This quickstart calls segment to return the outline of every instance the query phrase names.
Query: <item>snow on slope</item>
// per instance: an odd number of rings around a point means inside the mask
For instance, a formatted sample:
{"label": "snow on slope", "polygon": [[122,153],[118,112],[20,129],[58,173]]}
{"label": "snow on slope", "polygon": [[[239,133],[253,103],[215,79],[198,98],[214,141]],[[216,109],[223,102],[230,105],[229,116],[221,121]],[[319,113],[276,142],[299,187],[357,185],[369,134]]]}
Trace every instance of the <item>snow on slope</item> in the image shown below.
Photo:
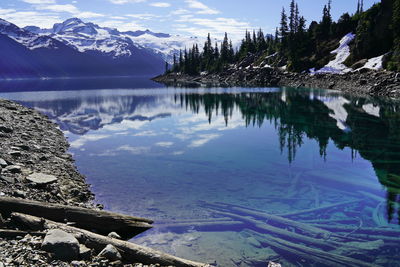
{"label": "snow on slope", "polygon": [[367,69],[378,70],[382,70],[383,68],[383,59],[385,55],[383,55],[369,59],[367,63],[362,67],[360,69],[366,68]]}
{"label": "snow on slope", "polygon": [[0,19],[0,33],[5,35],[28,48],[28,49],[33,50],[40,48],[48,48],[57,49],[58,45],[53,39],[45,36],[41,36],[24,29],[19,28],[18,26],[2,19]]}
{"label": "snow on slope", "polygon": [[124,57],[128,57],[132,55],[132,47],[149,50],[156,54],[160,55],[163,59],[171,63],[173,62],[173,54],[179,54],[179,50],[186,48],[191,48],[195,43],[202,44],[205,40],[194,37],[188,37],[176,35],[174,36],[168,34],[151,32],[150,30],[142,31],[133,31],[121,32],[116,29],[106,27],[102,27],[96,24],[88,22],[84,22],[77,18],[72,18],[60,23],[55,24],[52,29],[43,29],[33,26],[26,27],[23,29],[42,36],[49,36],[81,52],[92,51],[96,51],[110,55],[115,58]]}
{"label": "snow on slope", "polygon": [[200,45],[205,42],[205,38],[204,40],[200,38],[196,37],[188,37],[176,35],[173,36],[171,35],[164,37],[159,37],[149,32],[143,34],[138,36],[125,35],[128,37],[134,42],[144,47],[152,50],[156,53],[161,55],[168,63],[173,63],[173,54],[178,55],[180,50],[184,49],[185,47],[189,49],[193,47],[196,43]]}
{"label": "snow on slope", "polygon": [[310,72],[313,73],[335,73],[337,74],[344,73],[352,71],[352,69],[347,67],[343,64],[346,59],[350,56],[350,50],[349,43],[355,38],[355,34],[351,33],[349,33],[341,39],[339,47],[330,53],[335,54],[337,54],[336,55],[335,59],[330,62],[324,67],[319,70],[311,69]]}

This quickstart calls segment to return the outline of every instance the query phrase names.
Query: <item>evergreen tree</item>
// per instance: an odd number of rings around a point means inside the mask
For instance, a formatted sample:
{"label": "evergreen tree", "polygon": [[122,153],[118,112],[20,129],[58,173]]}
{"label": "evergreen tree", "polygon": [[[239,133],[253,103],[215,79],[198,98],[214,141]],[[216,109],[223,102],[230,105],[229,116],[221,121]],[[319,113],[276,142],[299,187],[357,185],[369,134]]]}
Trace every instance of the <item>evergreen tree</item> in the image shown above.
{"label": "evergreen tree", "polygon": [[177,62],[176,55],[174,52],[173,57],[173,65],[172,70],[175,71],[177,67]]}
{"label": "evergreen tree", "polygon": [[226,32],[221,46],[221,60],[224,64],[225,63],[229,61],[229,45],[228,36]]}
{"label": "evergreen tree", "polygon": [[279,33],[281,45],[280,50],[281,48],[281,52],[285,50],[287,47],[287,42],[288,30],[288,25],[287,16],[284,8],[283,7],[281,14],[281,19]]}

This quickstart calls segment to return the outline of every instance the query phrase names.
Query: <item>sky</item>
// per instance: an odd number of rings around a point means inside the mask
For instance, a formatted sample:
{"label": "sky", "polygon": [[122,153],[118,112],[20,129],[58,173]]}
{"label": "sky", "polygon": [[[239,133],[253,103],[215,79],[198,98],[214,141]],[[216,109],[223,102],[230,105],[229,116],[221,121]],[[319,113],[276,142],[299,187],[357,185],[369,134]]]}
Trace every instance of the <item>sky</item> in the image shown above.
{"label": "sky", "polygon": [[[54,23],[58,23],[72,17],[77,17],[86,22],[93,22],[102,26],[116,28],[122,31],[150,29],[155,32],[162,32],[177,35],[205,37],[210,32],[213,37],[221,38],[226,31],[234,41],[242,38],[246,29],[255,29],[262,28],[265,33],[274,33],[275,29],[279,23],[282,6],[288,10],[290,0],[161,0],[0,0],[0,18],[7,20],[21,27],[32,25],[50,29]],[[323,7],[329,0],[298,0],[300,12],[307,20],[308,24],[312,21],[321,19]],[[332,15],[336,21],[344,12],[354,13],[357,6],[357,0],[332,0]],[[364,0],[365,8],[369,7],[380,0]]]}

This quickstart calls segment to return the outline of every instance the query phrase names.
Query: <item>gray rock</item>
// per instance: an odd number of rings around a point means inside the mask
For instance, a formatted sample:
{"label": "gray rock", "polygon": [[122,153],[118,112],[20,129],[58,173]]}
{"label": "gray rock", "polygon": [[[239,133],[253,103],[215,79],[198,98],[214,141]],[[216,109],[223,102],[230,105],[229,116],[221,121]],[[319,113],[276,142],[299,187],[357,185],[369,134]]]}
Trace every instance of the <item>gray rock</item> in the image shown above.
{"label": "gray rock", "polygon": [[26,194],[25,192],[20,190],[16,190],[15,192],[14,190],[13,196],[21,198],[26,198]]}
{"label": "gray rock", "polygon": [[79,255],[79,243],[77,239],[72,235],[63,231],[58,229],[48,231],[46,235],[42,244],[42,248],[43,250],[54,254],[54,258],[65,261],[70,261],[78,259]]}
{"label": "gray rock", "polygon": [[20,151],[14,150],[7,153],[12,156],[17,157],[21,156],[22,154]]}
{"label": "gray rock", "polygon": [[89,260],[91,257],[91,249],[87,248],[85,245],[81,244],[80,243],[79,249],[79,253],[81,261],[82,260]]}
{"label": "gray rock", "polygon": [[9,166],[8,166],[4,169],[6,172],[15,173],[21,173],[22,170],[20,166],[15,165],[11,165]]}
{"label": "gray rock", "polygon": [[0,175],[0,180],[6,181],[7,183],[14,184],[16,182],[15,178],[11,177],[4,176]]}
{"label": "gray rock", "polygon": [[54,175],[49,175],[41,173],[34,173],[30,175],[26,178],[26,179],[31,182],[41,185],[43,185],[53,183],[57,181],[58,180],[57,177],[53,176]]}
{"label": "gray rock", "polygon": [[113,245],[109,244],[98,254],[98,257],[102,257],[107,259],[111,261],[114,261],[119,260],[122,258],[120,253],[119,252]]}
{"label": "gray rock", "polygon": [[6,161],[4,159],[0,158],[0,167],[6,167],[8,165]]}
{"label": "gray rock", "polygon": [[1,125],[0,126],[0,132],[7,133],[12,133],[13,131],[13,129],[12,128]]}
{"label": "gray rock", "polygon": [[121,239],[121,236],[119,235],[115,232],[112,232],[108,234],[108,238],[109,237],[117,239]]}

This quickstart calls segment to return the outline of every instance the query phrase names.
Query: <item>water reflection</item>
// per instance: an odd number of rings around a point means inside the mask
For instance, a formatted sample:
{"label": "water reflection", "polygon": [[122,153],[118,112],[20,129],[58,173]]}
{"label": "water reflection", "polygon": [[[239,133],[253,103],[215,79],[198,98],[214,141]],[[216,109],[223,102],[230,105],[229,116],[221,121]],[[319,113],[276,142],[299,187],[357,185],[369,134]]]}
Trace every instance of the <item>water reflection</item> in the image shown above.
{"label": "water reflection", "polygon": [[[79,167],[88,177],[99,200],[111,209],[152,218],[170,232],[165,233],[159,228],[138,239],[141,243],[192,259],[217,259],[221,266],[265,266],[265,259],[274,253],[258,243],[254,225],[219,217],[208,209],[225,207],[224,213],[236,212],[244,207],[284,215],[291,219],[328,228],[333,232],[344,233],[355,240],[366,237],[357,232],[360,228],[395,229],[400,216],[400,152],[399,101],[348,96],[335,92],[312,90],[239,88],[223,89],[162,89],[112,90],[4,94],[0,96],[11,98],[42,111],[59,124],[68,136]],[[372,255],[380,260],[380,265],[387,266],[393,249],[377,249]],[[182,225],[198,224],[203,227],[176,228],[164,226],[178,221]],[[398,236],[385,237],[398,245]],[[356,254],[355,258],[365,260],[368,256]],[[293,264],[297,259],[292,255],[287,257]],[[218,226],[203,226],[211,221]],[[335,207],[328,210],[319,210],[330,205]],[[206,228],[204,232],[194,231]],[[309,213],[299,214],[299,210]]]}
{"label": "water reflection", "polygon": [[[302,146],[304,138],[315,139],[319,145],[319,154],[326,159],[327,154],[326,150],[329,140],[332,140],[339,149],[352,148],[352,157],[357,153],[365,159],[370,161],[380,182],[387,189],[387,211],[389,223],[393,220],[400,198],[400,115],[399,111],[400,103],[395,102],[389,103],[373,99],[345,97],[332,93],[328,95],[323,91],[318,91],[310,95],[308,91],[285,90],[280,93],[201,94],[178,94],[174,99],[197,114],[202,106],[211,123],[213,114],[222,114],[227,125],[234,109],[239,109],[247,126],[261,127],[265,121],[272,122],[279,134],[279,140],[281,151],[287,148],[288,161],[292,162],[296,156],[296,151]],[[397,212],[400,216],[400,208]]]}

